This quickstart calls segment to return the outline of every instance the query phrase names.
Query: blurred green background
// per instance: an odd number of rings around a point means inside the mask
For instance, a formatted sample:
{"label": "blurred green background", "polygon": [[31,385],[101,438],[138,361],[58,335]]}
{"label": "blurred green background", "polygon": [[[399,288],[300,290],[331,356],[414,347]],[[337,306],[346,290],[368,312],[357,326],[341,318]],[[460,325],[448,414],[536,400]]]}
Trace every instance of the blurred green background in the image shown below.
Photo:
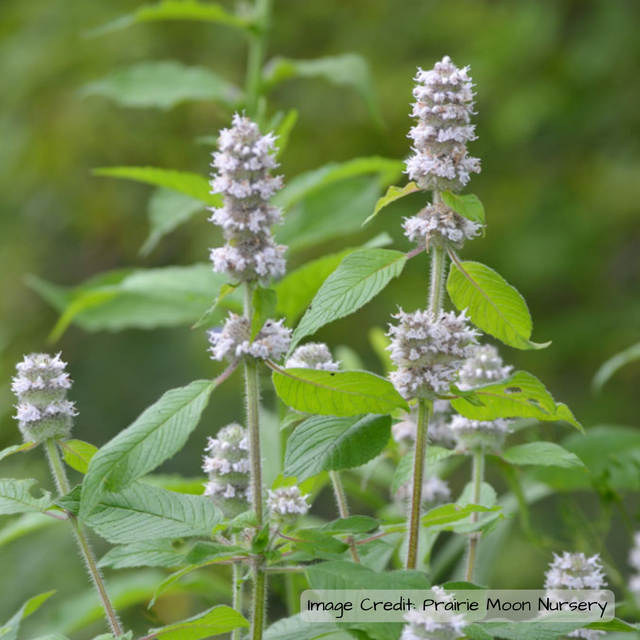
{"label": "blurred green background", "polygon": [[[482,159],[483,170],[468,187],[484,201],[488,222],[487,237],[468,244],[462,255],[490,264],[525,295],[534,319],[534,341],[554,341],[549,349],[532,353],[504,349],[505,360],[538,376],[586,424],[637,425],[639,366],[624,368],[599,396],[590,391],[591,378],[602,361],[638,340],[640,324],[640,41],[638,34],[640,6],[636,0],[342,0],[276,0],[269,53],[307,59],[355,51],[370,62],[385,129],[376,129],[356,92],[315,80],[285,83],[270,97],[269,110],[297,108],[300,116],[281,163],[285,179],[329,162],[374,155],[400,159],[408,154],[409,107],[414,72],[449,54],[459,66],[470,64],[477,91],[477,133],[470,153]],[[137,3],[120,0],[83,2],[35,0],[1,0],[0,7],[0,287],[0,447],[18,442],[9,384],[15,362],[27,351],[61,349],[70,366],[80,416],[75,434],[100,446],[123,428],[164,391],[220,370],[207,359],[205,333],[184,328],[88,334],[73,326],[54,348],[46,339],[58,315],[24,283],[28,273],[69,286],[109,269],[202,263],[218,237],[203,213],[166,239],[144,260],[138,252],[147,234],[148,187],[90,176],[94,166],[149,165],[208,174],[210,147],[196,140],[228,125],[229,113],[209,102],[183,104],[171,110],[124,109],[100,97],[81,97],[80,87],[118,68],[143,61],[174,59],[211,68],[230,81],[243,84],[246,50],[243,39],[226,27],[194,23],[150,24],[95,38],[84,37],[85,32],[131,10]],[[64,533],[57,528],[0,549],[0,620],[29,595],[51,588],[88,598],[80,566]],[[348,343],[373,370],[382,370],[363,327],[384,326],[397,305],[415,309],[426,286],[426,259],[412,260],[404,274],[369,306],[318,334],[335,346]],[[204,437],[241,414],[239,378],[215,398],[190,446],[164,469],[198,476]],[[421,206],[419,196],[388,208],[364,231],[294,255],[291,268],[313,257],[358,244],[386,230],[398,249],[410,249],[400,227],[401,219]],[[46,475],[37,453],[4,462],[3,475]],[[543,556],[525,553],[524,542],[516,540],[513,548],[528,579],[541,581]],[[158,582],[155,570],[143,579]],[[626,546],[616,558],[624,565]]]}

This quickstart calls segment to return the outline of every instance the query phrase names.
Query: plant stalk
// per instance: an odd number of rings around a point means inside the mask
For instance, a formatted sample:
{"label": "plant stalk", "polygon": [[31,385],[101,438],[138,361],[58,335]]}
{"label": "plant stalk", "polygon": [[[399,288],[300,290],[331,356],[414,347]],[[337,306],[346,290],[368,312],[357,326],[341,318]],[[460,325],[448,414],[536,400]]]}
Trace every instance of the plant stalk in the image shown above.
{"label": "plant stalk", "polygon": [[[473,454],[473,468],[472,472],[473,490],[473,504],[479,505],[481,498],[481,491],[484,473],[484,453],[482,449],[478,449]],[[481,535],[478,531],[470,534],[469,540],[468,561],[466,576],[466,581],[472,582],[473,578],[474,568],[477,555],[477,549]],[[475,511],[470,518],[473,523],[478,522],[479,514]]]}
{"label": "plant stalk", "polygon": [[254,8],[258,32],[250,34],[247,68],[246,89],[246,115],[254,119],[258,116],[260,97],[262,89],[262,72],[267,44],[267,35],[270,25],[270,19],[272,0],[256,0]]}
{"label": "plant stalk", "polygon": [[252,640],[262,640],[265,623],[266,613],[266,574],[259,566],[260,559],[257,559],[254,567],[253,586],[253,592],[252,596],[253,604],[252,623],[251,636]]}
{"label": "plant stalk", "polygon": [[[123,633],[117,614],[110,600],[101,574],[99,570],[88,541],[76,516],[69,512],[68,519],[73,528],[76,539],[87,568],[90,577],[99,595],[109,626],[114,637],[118,639]],[[70,492],[70,487],[65,468],[57,448],[57,443],[52,437],[44,442],[46,453],[60,497]]]}
{"label": "plant stalk", "polygon": [[[329,473],[331,480],[340,517],[344,519],[349,517],[349,513],[347,497],[338,472],[336,471],[330,471]],[[346,539],[353,561],[359,564],[361,563],[354,540],[352,536],[348,536]]]}
{"label": "plant stalk", "polygon": [[409,524],[409,539],[406,569],[415,569],[417,565],[422,495],[422,491],[424,475],[427,440],[428,423],[431,406],[430,402],[422,398],[418,402],[418,412],[417,429],[414,458],[411,505]]}
{"label": "plant stalk", "polygon": [[[243,603],[242,565],[241,563],[234,563],[232,567],[232,581],[233,579],[232,588],[233,591],[232,596],[232,608],[242,615]],[[233,629],[232,636],[232,640],[241,640],[241,628]],[[237,536],[234,537],[234,542],[238,543]]]}

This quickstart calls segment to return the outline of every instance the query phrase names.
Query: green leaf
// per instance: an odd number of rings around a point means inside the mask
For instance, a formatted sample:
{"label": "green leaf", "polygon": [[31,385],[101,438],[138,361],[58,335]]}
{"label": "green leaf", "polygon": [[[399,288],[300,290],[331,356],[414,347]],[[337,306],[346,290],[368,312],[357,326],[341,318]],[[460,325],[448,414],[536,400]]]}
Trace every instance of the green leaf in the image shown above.
{"label": "green leaf", "polygon": [[444,191],[441,195],[445,204],[454,211],[463,217],[473,222],[481,224],[484,230],[485,220],[485,213],[483,205],[475,195],[471,194],[466,195],[456,194],[449,191]]}
{"label": "green leaf", "polygon": [[148,215],[150,226],[150,232],[139,252],[146,257],[158,244],[162,238],[204,210],[205,206],[203,202],[190,196],[169,189],[159,188],[151,196],[148,206]]}
{"label": "green leaf", "polygon": [[71,439],[73,440],[59,441],[65,462],[71,467],[82,474],[86,474],[90,462],[92,458],[99,449],[93,445],[79,440]]}
{"label": "green leaf", "polygon": [[223,605],[218,605],[192,618],[160,628],[151,629],[149,634],[160,640],[199,640],[226,633],[238,628],[249,628],[249,623],[241,614],[230,607]]}
{"label": "green leaf", "polygon": [[101,448],[91,461],[82,488],[82,516],[87,516],[98,504],[103,494],[122,490],[139,478],[153,470],[180,450],[196,426],[214,388],[212,381],[198,380],[187,386],[168,391],[155,403],[149,407],[127,428]]}
{"label": "green leaf", "polygon": [[640,343],[638,343],[617,354],[602,364],[595,375],[592,384],[595,391],[600,391],[606,382],[620,369],[626,365],[640,360]]}
{"label": "green leaf", "polygon": [[[29,284],[49,302],[53,304],[62,314],[51,335],[51,340],[57,340],[72,322],[87,331],[98,331],[103,330],[118,331],[131,328],[148,329],[193,324],[210,308],[212,299],[225,281],[225,274],[214,274],[210,265],[203,264],[186,267],[168,267],[145,270],[130,270],[111,272],[90,280],[75,289],[67,290],[32,277]],[[52,292],[57,289],[57,300]]]}
{"label": "green leaf", "polygon": [[185,20],[217,23],[243,30],[249,30],[253,26],[251,20],[229,13],[221,5],[213,3],[202,3],[195,0],[164,0],[155,4],[143,5],[130,14],[126,14],[103,26],[92,30],[88,35],[97,36],[122,30],[139,23],[152,22]]}
{"label": "green leaf", "polygon": [[185,552],[177,550],[171,539],[154,539],[115,547],[99,560],[98,566],[119,569],[137,567],[158,567],[173,568],[185,563]]}
{"label": "green leaf", "polygon": [[[394,494],[405,484],[411,481],[413,472],[414,457],[414,453],[410,452],[402,457],[396,469],[391,488],[391,493]],[[455,451],[432,445],[428,445],[426,452],[426,459],[425,463],[427,470],[433,465],[453,455]]]}
{"label": "green leaf", "polygon": [[321,167],[301,174],[290,180],[287,184],[274,198],[274,203],[286,209],[317,192],[323,190],[337,182],[343,181],[350,178],[372,174],[379,174],[380,182],[387,183],[395,179],[403,173],[404,165],[402,161],[375,156],[354,159],[341,163],[329,163]]}
{"label": "green leaf", "polygon": [[[217,317],[216,313],[217,309],[221,306],[224,299],[231,294],[233,294],[238,290],[239,284],[228,284],[226,283],[221,286],[217,296],[213,304],[200,318],[191,328],[193,329],[212,324],[216,321]],[[232,306],[231,304],[227,306]]]}
{"label": "green leaf", "polygon": [[92,174],[98,176],[124,179],[173,190],[198,200],[208,206],[217,207],[221,205],[221,197],[217,194],[211,194],[209,182],[206,178],[198,174],[188,172],[171,170],[153,167],[134,167],[120,166],[118,167],[108,167],[93,169]]}
{"label": "green leaf", "polygon": [[572,631],[584,625],[577,623],[554,623],[550,621],[540,622],[527,622],[493,622],[473,624],[465,628],[465,632],[471,630],[470,637],[474,640],[481,640],[485,637],[476,635],[472,632],[474,628],[479,628],[486,634],[493,638],[498,638],[506,640],[556,640],[561,637],[567,635]]}
{"label": "green leaf", "polygon": [[366,415],[353,418],[343,418],[318,416],[310,418],[297,427],[290,437],[287,443],[284,466],[284,476],[296,477],[300,481],[326,471],[348,469],[360,466],[377,457],[388,443],[390,437],[391,417],[384,415]]}
{"label": "green leaf", "polygon": [[575,454],[568,451],[561,446],[551,442],[534,442],[512,447],[503,452],[502,456],[506,461],[516,465],[528,465],[551,466],[566,468],[584,468],[584,464]]}
{"label": "green leaf", "polygon": [[131,66],[112,72],[104,78],[88,83],[82,90],[82,96],[99,96],[111,99],[118,104],[125,107],[170,109],[181,103],[191,101],[213,101],[218,102],[230,108],[235,108],[241,97],[241,91],[235,86],[207,68],[185,65],[176,61],[152,61]]}
{"label": "green leaf", "polygon": [[373,213],[363,222],[363,226],[373,220],[381,210],[396,201],[420,190],[420,189],[415,182],[410,182],[403,187],[391,186],[388,189],[385,195],[377,201]]}
{"label": "green leaf", "polygon": [[349,534],[347,533],[357,534],[368,533],[379,527],[379,521],[368,516],[356,515],[335,520],[319,527],[317,530],[334,535],[339,534]]}
{"label": "green leaf", "polygon": [[519,371],[508,378],[498,383],[486,385],[472,390],[482,402],[484,406],[476,406],[464,398],[455,399],[450,402],[455,410],[469,418],[477,420],[494,420],[498,418],[536,418],[543,421],[566,421],[582,431],[582,427],[565,404],[557,403],[539,380],[527,372]]}
{"label": "green leaf", "polygon": [[305,337],[313,334],[324,325],[351,314],[362,307],[385,288],[390,281],[401,274],[406,262],[406,255],[401,252],[384,249],[363,249],[347,256],[333,273],[329,276],[313,299],[312,303],[293,333],[291,346],[291,350]]}
{"label": "green leaf", "polygon": [[264,326],[265,322],[273,317],[277,304],[277,294],[274,290],[261,287],[257,287],[253,294],[253,315],[251,329],[251,339],[253,340]]}
{"label": "green leaf", "polygon": [[49,591],[33,597],[26,601],[18,611],[3,625],[1,625],[0,634],[3,640],[15,640],[18,636],[21,622],[26,618],[35,612],[52,596],[57,592],[55,591]]}
{"label": "green leaf", "polygon": [[17,445],[14,445],[6,448],[0,451],[0,460],[10,456],[16,453],[28,451],[37,446],[35,442],[28,442]]}
{"label": "green leaf", "polygon": [[[275,154],[276,158],[280,158],[288,146],[290,135],[298,120],[299,112],[295,109],[290,109],[287,113],[275,126],[275,135],[277,136],[277,150]],[[274,127],[269,127],[273,129]]]}
{"label": "green leaf", "polygon": [[49,492],[43,491],[43,496],[39,498],[34,497],[31,493],[32,488],[36,481],[35,479],[17,479],[5,478],[0,480],[0,515],[7,515],[32,512],[45,512],[52,504],[52,500]]}
{"label": "green leaf", "polygon": [[[110,493],[102,496],[89,514],[84,518],[84,522],[98,534],[114,544],[126,544],[168,538],[203,536],[210,536],[214,528],[222,519],[220,512],[207,497],[176,493],[139,482],[118,493]],[[75,490],[59,500],[58,504],[76,515],[79,510],[79,491]]]}
{"label": "green leaf", "polygon": [[287,618],[281,619],[266,629],[262,640],[314,640],[340,631],[339,627],[334,623],[330,622],[316,623],[305,622],[299,614]]}
{"label": "green leaf", "polygon": [[347,544],[315,529],[298,529],[290,535],[296,539],[294,545],[296,549],[310,554],[311,556],[335,559],[345,552],[348,548]]}
{"label": "green leaf", "polygon": [[303,369],[276,370],[273,375],[273,381],[278,395],[286,405],[296,410],[317,415],[352,416],[368,413],[385,414],[397,408],[408,410],[408,405],[389,381],[371,373],[359,371],[337,372]]}
{"label": "green leaf", "polygon": [[299,78],[320,78],[339,86],[351,86],[359,93],[376,125],[383,126],[382,119],[375,95],[372,76],[368,63],[361,55],[349,53],[337,56],[327,57],[309,60],[295,60],[290,58],[276,57],[269,62],[264,71],[264,79],[268,90],[287,80]]}
{"label": "green leaf", "polygon": [[500,512],[502,506],[486,507],[480,505],[470,504],[463,506],[455,504],[447,504],[435,508],[431,510],[421,518],[421,523],[423,527],[438,530],[452,530],[457,523],[468,518],[474,513]]}
{"label": "green leaf", "polygon": [[531,341],[532,320],[524,298],[494,270],[480,263],[474,262],[463,262],[460,269],[456,264],[452,264],[447,283],[447,290],[455,306],[460,310],[467,309],[470,319],[477,327],[508,345],[520,349],[543,349],[551,343],[538,344]]}
{"label": "green leaf", "polygon": [[207,565],[214,561],[219,561],[224,558],[247,555],[246,549],[238,546],[207,541],[198,541],[190,551],[187,556],[186,560],[189,565]]}

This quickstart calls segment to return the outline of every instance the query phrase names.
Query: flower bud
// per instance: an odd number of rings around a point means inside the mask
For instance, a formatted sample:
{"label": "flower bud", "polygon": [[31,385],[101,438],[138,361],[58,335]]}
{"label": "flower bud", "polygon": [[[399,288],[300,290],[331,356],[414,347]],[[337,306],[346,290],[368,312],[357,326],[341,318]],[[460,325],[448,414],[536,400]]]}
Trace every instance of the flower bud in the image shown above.
{"label": "flower bud", "polygon": [[273,517],[283,522],[294,522],[298,517],[306,515],[310,507],[306,500],[311,496],[301,494],[298,486],[281,487],[273,490],[268,490],[267,506],[272,516]]}
{"label": "flower bud", "polygon": [[[433,404],[433,410],[429,419],[427,435],[429,442],[437,444],[444,447],[449,448],[455,443],[455,438],[450,428],[451,406],[450,402],[445,400],[436,400]],[[415,442],[417,431],[417,407],[413,407],[410,413],[404,415],[404,419],[392,426],[392,437],[397,444],[411,445]]]}
{"label": "flower bud", "polygon": [[459,374],[459,388],[465,390],[475,387],[500,381],[508,377],[511,373],[513,367],[505,365],[496,347],[487,344],[473,347],[471,355],[464,363]]}
{"label": "flower bud", "polygon": [[216,438],[209,438],[205,451],[209,453],[203,457],[203,470],[209,475],[209,481],[205,485],[205,495],[210,497],[226,517],[232,518],[250,509],[250,476],[249,443],[245,429],[240,425],[233,423],[221,429],[218,433]]}
{"label": "flower bud", "polygon": [[339,371],[339,363],[334,361],[331,353],[327,345],[323,343],[309,343],[295,349],[292,355],[285,363],[285,368],[300,368],[331,371]]}
{"label": "flower bud", "polygon": [[16,367],[18,374],[12,381],[12,389],[18,399],[16,418],[25,441],[41,442],[49,438],[68,438],[73,424],[73,417],[78,415],[73,402],[67,400],[67,393],[72,383],[65,369],[67,364],[60,360],[60,354],[53,356],[46,354],[32,354],[25,357]]}
{"label": "flower bud", "polygon": [[[433,475],[425,479],[422,486],[421,505],[422,509],[426,511],[431,508],[449,501],[451,497],[451,492],[448,483],[437,476]],[[403,502],[410,503],[412,495],[412,482],[407,482],[399,487],[395,495],[396,499]]]}
{"label": "flower bud", "polygon": [[460,452],[467,453],[481,450],[487,452],[499,452],[502,448],[506,436],[509,431],[509,422],[502,419],[498,419],[491,421],[481,421],[469,419],[460,415],[455,415],[451,421],[450,428],[456,440],[457,448]]}
{"label": "flower bud", "polygon": [[463,247],[465,241],[473,238],[479,234],[482,228],[480,224],[467,219],[455,212],[443,203],[428,205],[414,216],[406,218],[403,227],[408,238],[420,246],[429,248],[438,246],[449,247],[457,250]]}

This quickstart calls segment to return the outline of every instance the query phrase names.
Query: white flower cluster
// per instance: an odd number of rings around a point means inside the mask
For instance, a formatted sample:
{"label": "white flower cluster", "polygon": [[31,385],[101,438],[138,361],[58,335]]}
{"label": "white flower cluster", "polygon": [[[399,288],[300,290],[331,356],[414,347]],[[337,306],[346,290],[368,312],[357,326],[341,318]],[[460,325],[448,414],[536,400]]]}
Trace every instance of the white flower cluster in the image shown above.
{"label": "white flower cluster", "polygon": [[281,222],[281,210],[268,203],[270,199],[282,186],[282,178],[271,176],[270,171],[278,166],[273,153],[275,149],[275,135],[262,136],[257,125],[248,118],[234,114],[232,128],[220,131],[218,146],[219,150],[214,153],[212,166],[216,171],[211,182],[212,194],[223,194],[223,207],[213,209],[210,221],[222,228],[227,242],[224,246],[210,250],[214,271],[227,273],[237,281],[266,280],[283,275],[285,271],[284,246],[276,244],[269,226]]}
{"label": "white flower cluster", "polygon": [[472,239],[479,234],[482,228],[480,224],[467,219],[455,212],[443,203],[429,204],[414,216],[406,218],[403,224],[405,235],[412,241],[421,246],[450,246],[456,249],[460,249],[466,240]]}
{"label": "white flower cluster", "polygon": [[417,124],[411,129],[409,136],[413,141],[414,154],[407,162],[407,172],[411,180],[415,181],[422,190],[446,190],[459,191],[470,180],[470,173],[480,173],[480,160],[467,155],[466,143],[476,139],[475,126],[470,124],[470,118],[473,113],[473,83],[468,74],[469,66],[459,70],[447,56],[442,61],[435,64],[434,69],[426,71],[419,69],[413,94],[415,101],[411,116],[417,120]]}
{"label": "white flower cluster", "polygon": [[506,436],[509,431],[509,422],[502,419],[498,419],[491,421],[483,421],[473,420],[460,415],[454,415],[451,421],[450,428],[452,433],[456,440],[457,450],[466,453],[481,450],[491,452],[500,452]]}
{"label": "white flower cluster", "polygon": [[64,438],[70,435],[74,416],[78,415],[73,402],[67,400],[67,393],[72,383],[66,370],[66,363],[62,361],[59,354],[52,356],[45,354],[32,354],[25,357],[16,367],[18,374],[12,381],[12,390],[17,397],[18,401],[16,418],[25,441],[40,442],[48,438]]}
{"label": "white flower cluster", "polygon": [[629,584],[629,588],[636,598],[640,598],[640,532],[637,532],[634,537],[634,546],[631,550],[629,557],[629,563],[636,573],[631,578]]}
{"label": "white flower cluster", "polygon": [[456,377],[463,360],[469,356],[471,348],[476,342],[477,331],[469,327],[464,310],[458,316],[453,312],[440,312],[436,319],[430,311],[417,311],[409,314],[401,310],[394,316],[398,321],[397,326],[391,326],[388,335],[392,338],[388,349],[391,353],[391,359],[399,369],[390,374],[390,378],[400,394],[407,399],[422,397],[430,398],[439,393],[446,392]]}
{"label": "white flower cluster", "polygon": [[[439,609],[433,611],[429,610],[425,611],[421,610],[409,611],[405,616],[406,623],[399,640],[457,640],[465,636],[463,629],[466,625],[464,618],[461,614]],[[453,596],[440,587],[434,585],[431,589],[437,602],[449,602],[453,600]]]}
{"label": "white flower cluster", "polygon": [[323,343],[309,343],[295,349],[290,358],[286,360],[285,368],[300,368],[330,371],[339,371],[339,362],[335,362],[327,345]]}
{"label": "white flower cluster", "polygon": [[210,330],[208,334],[212,359],[219,360],[227,359],[232,362],[242,357],[278,360],[286,353],[289,347],[291,338],[291,330],[283,325],[283,321],[267,320],[262,328],[253,340],[251,340],[251,329],[249,321],[245,317],[230,313],[221,330]]}
{"label": "white flower cluster", "polygon": [[[455,442],[455,438],[451,431],[449,422],[451,411],[451,405],[449,401],[443,400],[436,400],[433,404],[433,410],[429,419],[427,436],[430,442],[446,447],[451,447]],[[411,445],[415,442],[417,431],[417,412],[415,406],[410,413],[405,415],[403,420],[397,423],[392,426],[392,437],[396,443],[401,444]]]}
{"label": "white flower cluster", "polygon": [[471,355],[465,362],[460,371],[459,378],[459,387],[464,390],[483,385],[500,381],[508,377],[511,373],[513,367],[505,365],[496,347],[487,344],[475,347]]}
{"label": "white flower cluster", "polygon": [[[564,552],[561,557],[554,553],[554,560],[550,563],[549,568],[545,575],[546,579],[545,584],[547,591],[547,597],[554,601],[565,601],[555,590],[598,590],[606,587],[605,573],[598,554],[588,557],[583,553],[576,553]],[[569,637],[583,638],[587,640],[593,640],[601,635],[605,635],[604,631],[585,629],[578,629],[568,634]]]}
{"label": "white flower cluster", "polygon": [[[425,479],[422,486],[421,507],[428,508],[448,502],[451,497],[451,492],[448,483],[437,476],[433,475]],[[400,486],[395,494],[397,499],[401,501],[410,501],[412,492],[412,483],[408,482]]]}
{"label": "white flower cluster", "polygon": [[267,505],[272,515],[281,520],[288,521],[294,520],[300,516],[306,515],[309,510],[310,506],[307,502],[309,495],[302,495],[298,486],[281,487],[273,490],[268,490]]}
{"label": "white flower cluster", "polygon": [[218,433],[216,438],[209,438],[205,451],[209,454],[203,457],[203,470],[209,475],[209,480],[205,485],[205,495],[211,497],[212,501],[217,505],[226,517],[234,517],[249,509],[251,496],[249,483],[250,479],[249,444],[246,430],[241,426],[234,423],[221,429]]}

